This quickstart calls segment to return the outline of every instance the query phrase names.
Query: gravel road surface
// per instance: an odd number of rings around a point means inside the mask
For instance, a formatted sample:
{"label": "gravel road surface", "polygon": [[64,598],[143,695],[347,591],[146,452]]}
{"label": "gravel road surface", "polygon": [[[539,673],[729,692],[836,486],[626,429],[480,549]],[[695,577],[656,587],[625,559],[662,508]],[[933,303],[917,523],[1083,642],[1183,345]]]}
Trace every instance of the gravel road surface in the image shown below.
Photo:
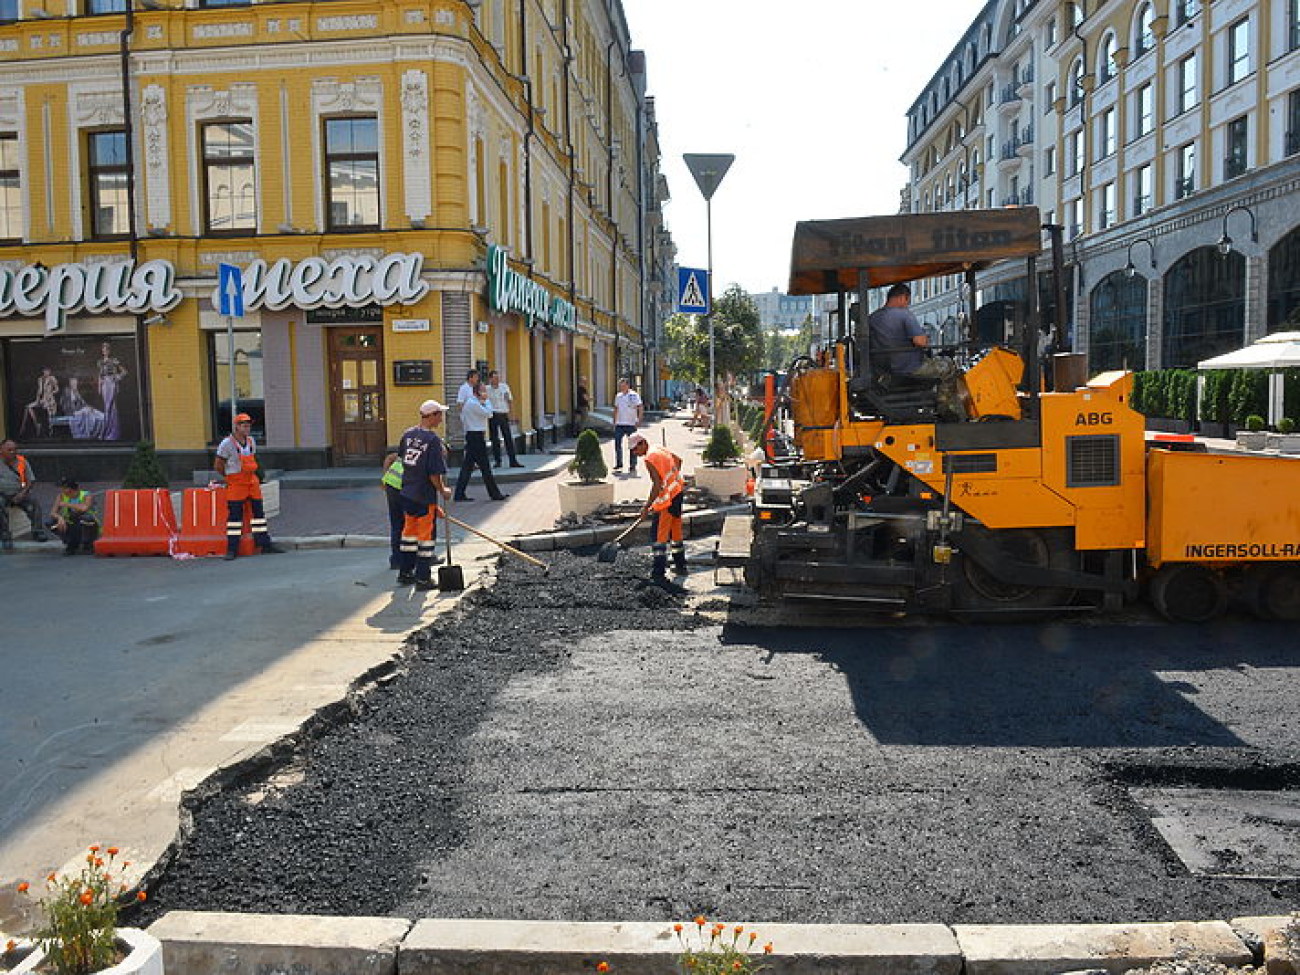
{"label": "gravel road surface", "polygon": [[555,553],[549,576],[506,562],[494,587],[468,594],[460,610],[417,637],[399,672],[356,695],[351,709],[289,751],[279,767],[191,798],[193,827],[152,890],[143,922],[171,909],[374,915],[649,921],[706,915],[746,921],[1012,923],[1203,919],[1281,913],[1300,908],[1300,884],[1294,877],[1202,876],[1191,873],[1160,837],[1132,789],[1178,787],[1300,791],[1300,644],[1291,628],[1237,619],[1212,627],[1172,627],[1136,614],[1120,621],[984,626],[890,620],[846,628],[842,620],[730,610],[723,595],[683,601],[644,584],[648,556],[632,551],[608,566],[589,554]]}

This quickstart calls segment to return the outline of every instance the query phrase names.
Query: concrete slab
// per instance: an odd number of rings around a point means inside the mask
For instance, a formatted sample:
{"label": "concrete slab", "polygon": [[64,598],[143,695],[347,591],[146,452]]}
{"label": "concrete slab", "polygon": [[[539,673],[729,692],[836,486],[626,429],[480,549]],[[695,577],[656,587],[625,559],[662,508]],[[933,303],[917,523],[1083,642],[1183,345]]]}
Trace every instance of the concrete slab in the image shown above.
{"label": "concrete slab", "polygon": [[1132,789],[1131,794],[1147,810],[1156,829],[1192,873],[1203,876],[1276,879],[1300,878],[1300,793],[1251,790],[1171,788],[1167,789]]}
{"label": "concrete slab", "polygon": [[[436,919],[418,921],[400,948],[399,966],[403,975],[466,975],[488,971],[501,975],[572,975],[605,960],[618,975],[660,975],[671,968],[682,947],[669,924],[650,922],[540,922]],[[929,924],[876,926],[772,924],[756,926],[755,954],[761,954],[763,944],[773,943],[774,952],[761,960],[763,971],[778,975],[826,972],[861,975],[958,975],[962,964],[953,933],[943,925]]]}
{"label": "concrete slab", "polygon": [[162,942],[167,970],[182,973],[221,973],[225,975],[262,975],[269,972],[310,973],[314,975],[396,975],[398,946],[412,922],[398,918],[348,917],[172,912],[159,919],[147,930]]}
{"label": "concrete slab", "polygon": [[1266,975],[1300,975],[1300,912],[1290,916],[1256,916],[1233,918],[1229,923],[1242,937],[1259,946],[1258,950],[1262,955]]}
{"label": "concrete slab", "polygon": [[1252,962],[1251,952],[1225,921],[1185,922],[1088,925],[958,925],[953,928],[965,961],[965,975],[1041,975],[1045,972],[1065,972],[1090,969],[1119,973],[1191,952],[1226,965],[1242,965]]}

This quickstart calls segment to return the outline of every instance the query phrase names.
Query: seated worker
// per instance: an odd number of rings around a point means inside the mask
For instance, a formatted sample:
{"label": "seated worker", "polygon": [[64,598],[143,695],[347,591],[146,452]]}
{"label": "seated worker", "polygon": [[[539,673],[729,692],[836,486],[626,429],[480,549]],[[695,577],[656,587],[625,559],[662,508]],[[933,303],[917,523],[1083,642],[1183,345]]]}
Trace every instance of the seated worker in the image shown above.
{"label": "seated worker", "polygon": [[885,305],[868,316],[869,339],[871,364],[875,372],[924,379],[940,380],[938,399],[941,413],[958,416],[962,413],[956,387],[959,371],[955,363],[947,357],[926,357],[930,339],[910,309],[911,291],[909,284],[899,283],[889,288]]}
{"label": "seated worker", "polygon": [[25,512],[30,522],[33,540],[40,542],[48,539],[39,504],[30,494],[37,479],[31,466],[23,455],[19,454],[16,442],[12,439],[5,439],[0,444],[0,544],[6,552],[14,549],[7,510],[11,505]]}
{"label": "seated worker", "polygon": [[51,509],[51,515],[45,523],[65,544],[64,556],[72,556],[81,548],[88,553],[93,552],[93,543],[98,531],[99,524],[94,507],[94,499],[90,492],[80,489],[78,482],[72,478],[64,478],[60,483],[60,492]]}

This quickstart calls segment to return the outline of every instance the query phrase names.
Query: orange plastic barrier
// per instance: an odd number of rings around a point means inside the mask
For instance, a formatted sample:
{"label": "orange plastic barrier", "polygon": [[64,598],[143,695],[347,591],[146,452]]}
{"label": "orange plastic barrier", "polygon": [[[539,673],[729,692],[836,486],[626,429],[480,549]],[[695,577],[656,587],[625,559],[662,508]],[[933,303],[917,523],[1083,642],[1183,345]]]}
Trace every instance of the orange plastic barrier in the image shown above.
{"label": "orange plastic barrier", "polygon": [[[227,492],[224,487],[186,488],[183,497],[182,521],[179,538],[176,543],[176,552],[198,557],[222,555],[227,551]],[[250,530],[250,511],[245,505],[242,532],[238,554],[245,557],[257,551]]]}
{"label": "orange plastic barrier", "polygon": [[167,489],[108,490],[105,496],[103,521],[99,537],[93,545],[97,556],[136,555],[169,555],[171,543],[176,534],[175,516]]}

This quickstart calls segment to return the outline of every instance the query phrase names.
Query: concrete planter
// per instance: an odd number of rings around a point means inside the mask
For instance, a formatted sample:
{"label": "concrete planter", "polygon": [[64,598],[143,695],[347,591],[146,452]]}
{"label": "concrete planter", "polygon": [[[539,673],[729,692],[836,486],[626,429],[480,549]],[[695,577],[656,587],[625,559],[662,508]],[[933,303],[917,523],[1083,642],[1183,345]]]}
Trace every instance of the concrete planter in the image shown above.
{"label": "concrete planter", "polygon": [[749,475],[749,470],[745,466],[715,467],[705,465],[695,469],[693,476],[696,487],[709,493],[720,499],[725,500],[737,495],[743,495]]}
{"label": "concrete planter", "polygon": [[[126,955],[118,964],[102,970],[95,975],[164,975],[162,944],[156,937],[142,930],[131,928],[119,928],[116,932],[119,947]],[[36,970],[45,959],[45,951],[38,946],[11,970],[11,975],[25,975]]]}
{"label": "concrete planter", "polygon": [[1264,432],[1239,431],[1236,436],[1237,445],[1239,449],[1258,451],[1266,449],[1268,440],[1268,434]]}
{"label": "concrete planter", "polygon": [[561,514],[575,514],[580,517],[590,514],[602,506],[611,506],[614,501],[615,485],[610,481],[603,481],[592,484],[584,484],[580,482],[560,482],[558,486]]}
{"label": "concrete planter", "polygon": [[277,517],[281,512],[281,483],[278,479],[264,482],[261,486],[263,498],[264,511],[267,518]]}
{"label": "concrete planter", "polygon": [[1277,448],[1280,453],[1289,454],[1296,454],[1300,453],[1300,434],[1293,433],[1291,434],[1282,434],[1278,435],[1278,439]]}

